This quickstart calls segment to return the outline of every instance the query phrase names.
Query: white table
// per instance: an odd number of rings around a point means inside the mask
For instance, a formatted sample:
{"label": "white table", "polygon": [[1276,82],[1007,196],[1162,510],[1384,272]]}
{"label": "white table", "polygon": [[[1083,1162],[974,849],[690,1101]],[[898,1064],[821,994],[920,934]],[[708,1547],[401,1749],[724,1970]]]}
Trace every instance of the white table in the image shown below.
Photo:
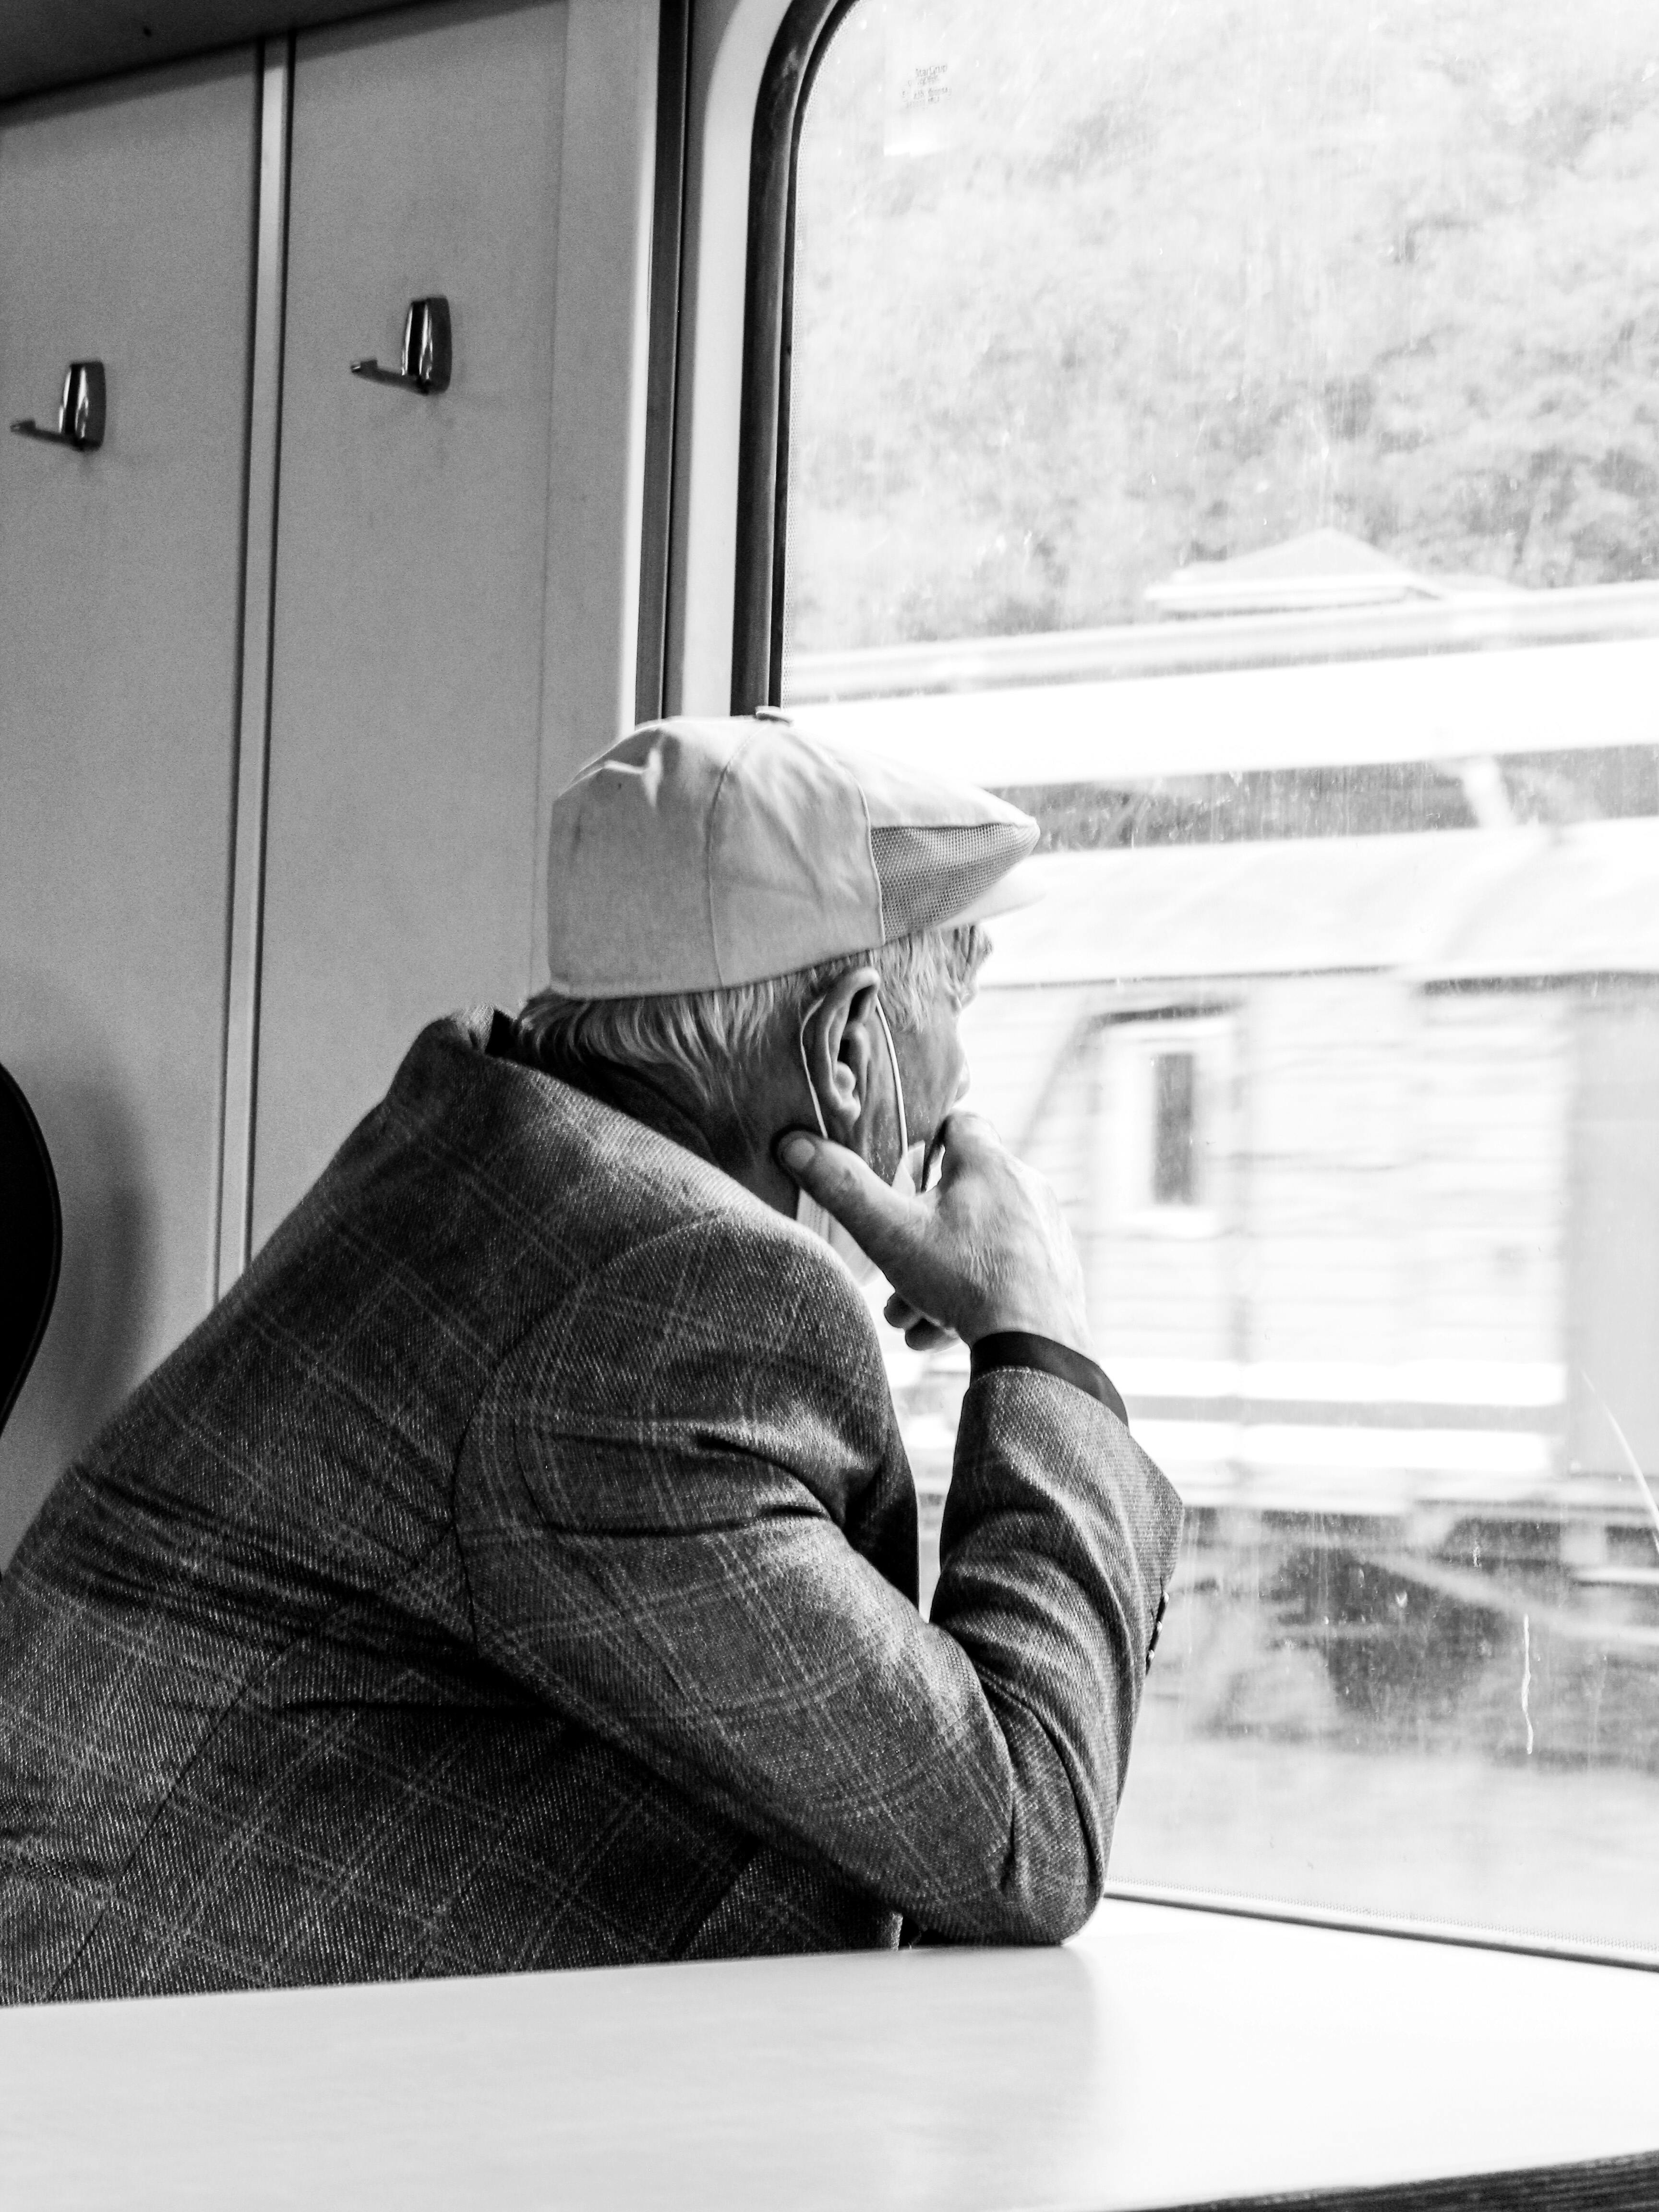
{"label": "white table", "polygon": [[10,2010],[0,2014],[0,2200],[10,2212],[50,2208],[860,2208],[1144,2207],[1533,2166],[1659,2151],[1659,1975],[1109,1899],[1082,1938],[1064,1950],[832,1957]]}

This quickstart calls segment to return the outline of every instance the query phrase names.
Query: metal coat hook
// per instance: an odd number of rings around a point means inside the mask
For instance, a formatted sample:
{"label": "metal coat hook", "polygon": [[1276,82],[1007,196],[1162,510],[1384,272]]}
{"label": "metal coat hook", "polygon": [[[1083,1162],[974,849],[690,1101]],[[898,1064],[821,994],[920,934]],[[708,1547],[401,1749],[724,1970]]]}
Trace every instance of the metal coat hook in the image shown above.
{"label": "metal coat hook", "polygon": [[351,373],[380,382],[403,386],[424,394],[441,393],[449,386],[452,363],[452,331],[449,306],[447,297],[436,295],[411,301],[405,319],[399,370],[385,369],[373,358],[351,362]]}
{"label": "metal coat hook", "polygon": [[71,362],[65,376],[56,428],[44,428],[32,418],[12,422],[11,432],[45,441],[64,443],[80,452],[95,450],[103,443],[106,416],[106,384],[104,365],[100,360]]}

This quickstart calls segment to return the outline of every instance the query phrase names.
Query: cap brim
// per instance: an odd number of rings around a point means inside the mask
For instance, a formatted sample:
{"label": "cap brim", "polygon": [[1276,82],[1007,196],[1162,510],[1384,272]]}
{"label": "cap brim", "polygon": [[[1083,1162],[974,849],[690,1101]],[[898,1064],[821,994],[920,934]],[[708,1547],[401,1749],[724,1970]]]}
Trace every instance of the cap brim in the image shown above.
{"label": "cap brim", "polygon": [[1028,860],[1016,865],[962,910],[951,915],[937,926],[949,929],[983,921],[1034,904],[1045,896],[1046,886]]}

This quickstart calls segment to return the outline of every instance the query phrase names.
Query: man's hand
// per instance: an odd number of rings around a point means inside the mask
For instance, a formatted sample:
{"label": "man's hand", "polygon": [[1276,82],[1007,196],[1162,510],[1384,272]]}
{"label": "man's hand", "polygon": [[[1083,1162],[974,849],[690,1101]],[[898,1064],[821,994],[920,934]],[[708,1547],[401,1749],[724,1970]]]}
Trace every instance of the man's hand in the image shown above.
{"label": "man's hand", "polygon": [[776,1146],[779,1161],[849,1232],[894,1286],[885,1316],[919,1350],[953,1331],[969,1345],[996,1331],[1014,1330],[1042,1334],[1091,1357],[1081,1267],[1050,1186],[1006,1151],[988,1121],[962,1112],[949,1117],[940,1133],[942,1170],[938,1185],[921,1197],[903,1198],[881,1182],[854,1152],[805,1131],[790,1132]]}

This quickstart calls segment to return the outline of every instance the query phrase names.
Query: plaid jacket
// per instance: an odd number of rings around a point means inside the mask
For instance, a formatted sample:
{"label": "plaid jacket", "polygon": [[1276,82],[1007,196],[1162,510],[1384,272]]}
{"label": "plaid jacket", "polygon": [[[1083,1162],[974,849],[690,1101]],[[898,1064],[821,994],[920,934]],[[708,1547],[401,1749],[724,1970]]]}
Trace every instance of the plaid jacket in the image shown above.
{"label": "plaid jacket", "polygon": [[931,1626],[917,1615],[915,1500],[870,1314],[827,1249],[754,1200],[693,1147],[498,1053],[507,1024],[484,1013],[423,1031],[390,1089],[225,1300],[141,1388],[53,1492],[0,1584],[0,1996],[16,2002],[892,1944],[903,1916],[936,1937],[1051,1941],[1077,1928],[1097,1897],[1180,1507],[1121,1425],[1086,1392],[1043,1373],[1005,1367],[971,1383],[961,1424]]}

